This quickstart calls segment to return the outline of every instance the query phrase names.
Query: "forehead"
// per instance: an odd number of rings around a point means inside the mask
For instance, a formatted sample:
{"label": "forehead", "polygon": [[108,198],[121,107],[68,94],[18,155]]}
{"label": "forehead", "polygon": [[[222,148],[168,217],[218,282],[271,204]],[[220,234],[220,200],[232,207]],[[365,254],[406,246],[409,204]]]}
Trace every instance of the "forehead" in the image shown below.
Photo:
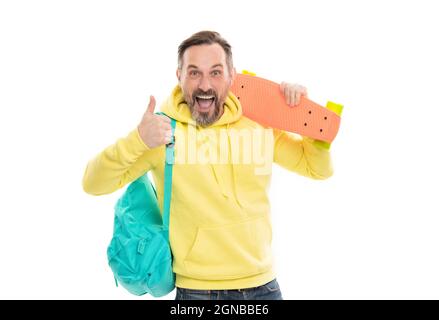
{"label": "forehead", "polygon": [[225,67],[226,63],[226,55],[223,48],[218,44],[207,44],[192,46],[187,49],[186,50],[183,56],[183,67],[186,67],[191,64],[196,66],[200,68],[209,68],[215,64],[222,63]]}

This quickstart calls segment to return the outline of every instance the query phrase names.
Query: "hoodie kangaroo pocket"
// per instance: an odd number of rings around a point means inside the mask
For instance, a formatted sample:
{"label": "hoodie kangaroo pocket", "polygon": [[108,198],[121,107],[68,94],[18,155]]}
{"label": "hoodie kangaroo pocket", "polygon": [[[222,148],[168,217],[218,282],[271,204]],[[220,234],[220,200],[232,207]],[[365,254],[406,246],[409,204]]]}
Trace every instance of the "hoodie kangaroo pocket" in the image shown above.
{"label": "hoodie kangaroo pocket", "polygon": [[256,275],[270,270],[272,261],[271,252],[271,225],[268,217],[263,217],[235,224],[209,228],[198,228],[194,243],[184,262],[186,270],[188,275],[197,279],[210,280],[221,280],[242,278]]}

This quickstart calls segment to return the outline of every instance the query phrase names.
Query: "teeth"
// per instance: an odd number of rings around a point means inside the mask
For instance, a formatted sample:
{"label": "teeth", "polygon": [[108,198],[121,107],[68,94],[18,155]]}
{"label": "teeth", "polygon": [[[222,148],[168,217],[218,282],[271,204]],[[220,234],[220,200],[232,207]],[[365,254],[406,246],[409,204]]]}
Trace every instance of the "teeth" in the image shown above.
{"label": "teeth", "polygon": [[211,99],[215,97],[213,96],[208,96],[201,95],[197,96],[197,98],[204,99]]}

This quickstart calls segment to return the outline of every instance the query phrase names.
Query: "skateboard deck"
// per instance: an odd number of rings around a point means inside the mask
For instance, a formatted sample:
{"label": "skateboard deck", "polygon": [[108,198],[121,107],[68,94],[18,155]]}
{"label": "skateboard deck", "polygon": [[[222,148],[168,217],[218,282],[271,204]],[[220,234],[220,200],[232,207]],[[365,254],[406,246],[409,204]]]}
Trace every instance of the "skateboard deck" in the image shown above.
{"label": "skateboard deck", "polygon": [[293,107],[288,106],[279,84],[263,78],[257,77],[247,72],[247,74],[237,74],[234,82],[230,90],[240,101],[243,111],[243,115],[263,125],[295,133],[315,139],[330,143],[333,141],[339,129],[340,123],[340,117],[343,106],[329,101],[326,108],[302,96],[298,105]]}

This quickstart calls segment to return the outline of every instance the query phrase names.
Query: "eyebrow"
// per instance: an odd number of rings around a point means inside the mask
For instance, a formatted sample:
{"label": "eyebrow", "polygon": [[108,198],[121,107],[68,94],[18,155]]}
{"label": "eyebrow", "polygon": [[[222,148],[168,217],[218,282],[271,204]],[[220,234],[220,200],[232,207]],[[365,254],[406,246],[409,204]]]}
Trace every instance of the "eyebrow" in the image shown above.
{"label": "eyebrow", "polygon": [[[218,67],[222,67],[223,69],[223,65],[220,63],[218,63],[214,65],[210,68],[212,69]],[[197,69],[199,68],[195,65],[191,64],[187,67],[188,69],[193,68]]]}

